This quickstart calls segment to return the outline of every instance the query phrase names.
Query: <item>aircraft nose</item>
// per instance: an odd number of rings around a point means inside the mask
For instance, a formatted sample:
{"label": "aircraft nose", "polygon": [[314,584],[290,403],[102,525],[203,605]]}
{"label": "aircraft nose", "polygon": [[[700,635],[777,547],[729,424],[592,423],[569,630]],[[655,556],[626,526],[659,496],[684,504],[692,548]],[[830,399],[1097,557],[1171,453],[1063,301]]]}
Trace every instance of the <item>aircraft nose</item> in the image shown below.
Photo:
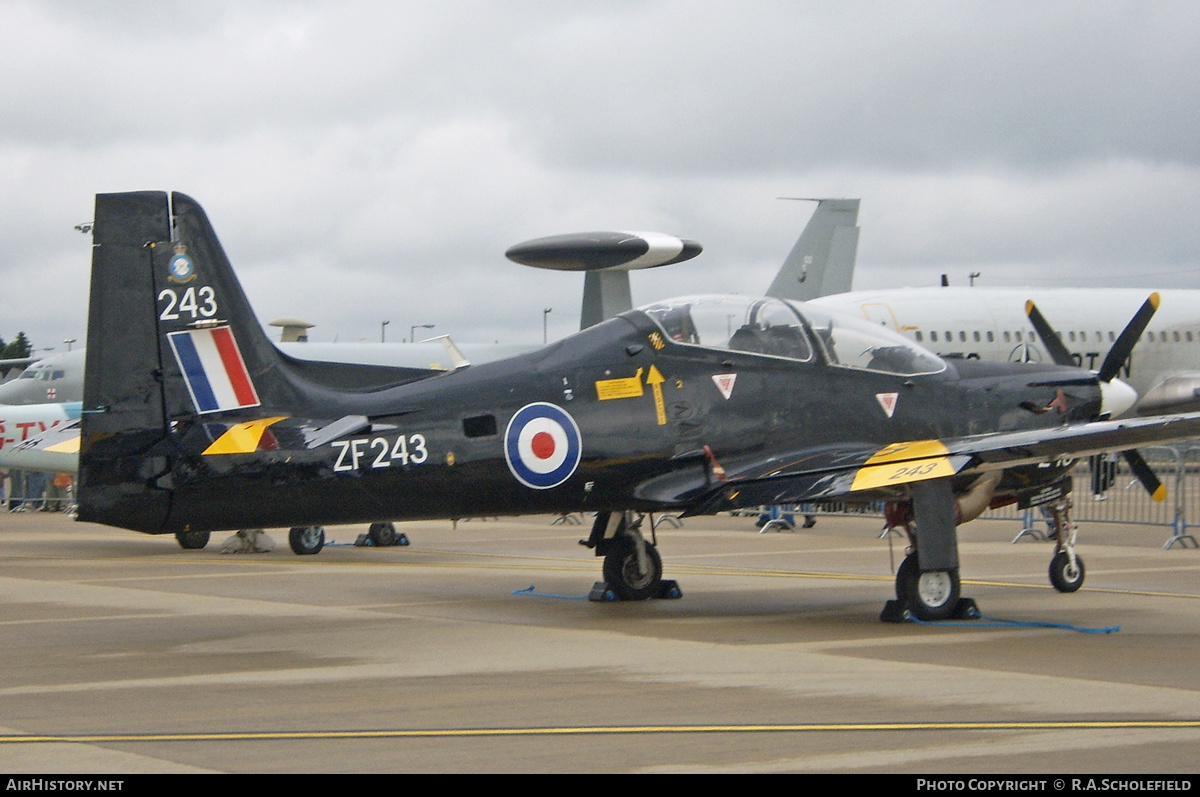
{"label": "aircraft nose", "polygon": [[1109,417],[1119,417],[1135,405],[1138,399],[1138,394],[1131,386],[1119,379],[1114,378],[1107,382],[1100,381],[1102,403],[1101,408],[1102,412]]}

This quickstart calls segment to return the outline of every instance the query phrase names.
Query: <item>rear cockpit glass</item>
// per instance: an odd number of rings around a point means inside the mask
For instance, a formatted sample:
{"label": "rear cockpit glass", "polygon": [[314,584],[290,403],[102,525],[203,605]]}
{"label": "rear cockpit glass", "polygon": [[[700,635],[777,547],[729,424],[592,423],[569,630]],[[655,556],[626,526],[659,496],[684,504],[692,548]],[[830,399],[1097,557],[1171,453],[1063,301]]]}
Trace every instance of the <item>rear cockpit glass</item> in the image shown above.
{"label": "rear cockpit glass", "polygon": [[666,338],[677,343],[807,361],[814,360],[813,341],[820,347],[826,361],[832,365],[906,375],[936,373],[945,369],[945,363],[939,357],[884,327],[805,304],[775,299],[737,296],[693,296],[657,303],[640,309],[658,324]]}
{"label": "rear cockpit glass", "polygon": [[814,305],[790,302],[808,323],[830,364],[909,376],[942,372],[947,367],[941,358],[885,327],[853,316],[835,313]]}

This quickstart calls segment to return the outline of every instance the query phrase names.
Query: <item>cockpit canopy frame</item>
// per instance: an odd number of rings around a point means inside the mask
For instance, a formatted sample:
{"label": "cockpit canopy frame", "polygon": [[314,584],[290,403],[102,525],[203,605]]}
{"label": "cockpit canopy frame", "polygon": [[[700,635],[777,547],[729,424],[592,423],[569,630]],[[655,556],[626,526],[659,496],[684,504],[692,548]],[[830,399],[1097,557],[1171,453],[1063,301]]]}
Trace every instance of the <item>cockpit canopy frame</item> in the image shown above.
{"label": "cockpit canopy frame", "polygon": [[828,365],[908,376],[939,373],[948,367],[941,358],[883,326],[816,306],[773,298],[732,295],[697,295],[657,302],[640,308],[662,331],[665,338],[677,344],[745,353],[808,363],[819,359]]}

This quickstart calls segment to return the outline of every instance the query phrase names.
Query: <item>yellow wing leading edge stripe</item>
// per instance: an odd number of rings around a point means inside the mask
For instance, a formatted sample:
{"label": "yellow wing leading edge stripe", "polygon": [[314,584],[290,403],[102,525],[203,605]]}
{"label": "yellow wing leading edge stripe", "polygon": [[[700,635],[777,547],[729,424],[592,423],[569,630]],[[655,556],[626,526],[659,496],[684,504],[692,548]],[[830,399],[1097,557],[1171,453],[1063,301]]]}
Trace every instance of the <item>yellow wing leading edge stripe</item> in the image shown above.
{"label": "yellow wing leading edge stripe", "polygon": [[872,455],[855,475],[851,491],[865,490],[955,475],[955,469],[949,458],[949,449],[939,440],[925,440],[890,444]]}

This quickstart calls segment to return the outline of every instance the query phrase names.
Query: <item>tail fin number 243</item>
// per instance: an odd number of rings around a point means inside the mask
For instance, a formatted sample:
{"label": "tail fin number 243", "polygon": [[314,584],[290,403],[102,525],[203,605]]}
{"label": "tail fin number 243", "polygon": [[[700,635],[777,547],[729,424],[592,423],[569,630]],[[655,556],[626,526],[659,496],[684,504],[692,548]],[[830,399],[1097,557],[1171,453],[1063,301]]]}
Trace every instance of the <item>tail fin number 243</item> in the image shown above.
{"label": "tail fin number 243", "polygon": [[158,301],[165,304],[159,316],[159,320],[166,321],[180,320],[182,314],[188,314],[193,320],[214,318],[218,310],[214,289],[208,285],[198,287],[188,287],[181,295],[174,289],[166,288],[158,293]]}

